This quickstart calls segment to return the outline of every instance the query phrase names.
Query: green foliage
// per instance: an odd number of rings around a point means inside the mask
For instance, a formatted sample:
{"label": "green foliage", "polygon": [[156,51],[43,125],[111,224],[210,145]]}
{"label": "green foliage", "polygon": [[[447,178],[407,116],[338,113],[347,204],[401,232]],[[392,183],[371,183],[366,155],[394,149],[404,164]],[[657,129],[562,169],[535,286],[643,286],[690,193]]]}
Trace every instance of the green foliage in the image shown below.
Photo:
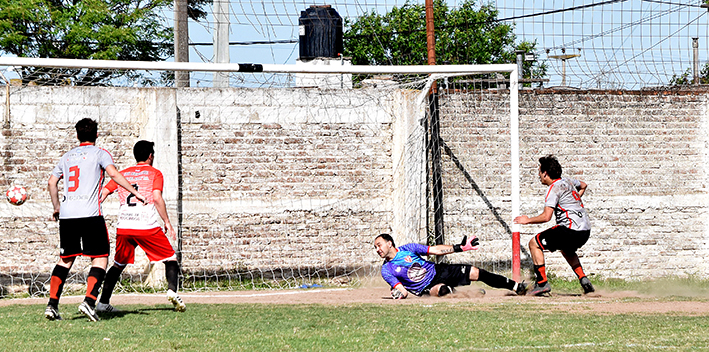
{"label": "green foliage", "polygon": [[[674,86],[685,86],[694,84],[693,70],[689,67],[683,74],[679,75],[673,75],[669,83]],[[709,84],[709,63],[706,63],[701,69],[699,73],[699,84],[704,85]]]}
{"label": "green foliage", "polygon": [[[172,9],[173,0],[148,0],[142,1],[120,0],[0,0],[0,52],[21,57],[120,60],[161,61],[173,55],[173,29],[165,25],[162,11]],[[43,84],[103,85],[117,77],[128,76],[134,79],[139,75],[134,72],[120,71],[106,71],[71,69],[49,71],[42,68],[24,67],[21,73],[24,82]],[[192,0],[190,8],[192,16],[207,15],[198,11],[209,0]]]}
{"label": "green foliage", "polygon": [[195,21],[199,21],[207,17],[207,13],[204,9],[204,6],[212,4],[213,0],[188,0],[188,17]]}
{"label": "green foliage", "polygon": [[[434,0],[434,24],[436,36],[436,63],[441,64],[483,64],[512,63],[516,62],[515,50],[534,51],[537,43],[524,41],[515,45],[516,37],[513,32],[514,26],[497,21],[498,11],[491,5],[477,6],[474,0],[465,0],[459,8],[449,9],[444,0]],[[354,20],[346,19],[344,36],[345,56],[350,56],[355,65],[427,65],[427,54],[425,12],[425,5],[408,3],[399,8],[395,7],[388,13],[381,15],[373,11]],[[524,62],[524,77],[539,78],[545,76],[547,68],[544,63]]]}

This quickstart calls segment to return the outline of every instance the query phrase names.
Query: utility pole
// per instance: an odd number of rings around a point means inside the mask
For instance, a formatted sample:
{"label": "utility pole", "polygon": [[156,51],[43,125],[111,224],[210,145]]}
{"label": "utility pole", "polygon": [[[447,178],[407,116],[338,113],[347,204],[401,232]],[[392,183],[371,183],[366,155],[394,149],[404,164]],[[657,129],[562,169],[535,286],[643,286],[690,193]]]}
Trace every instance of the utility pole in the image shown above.
{"label": "utility pole", "polygon": [[435,40],[434,15],[433,0],[425,0],[425,16],[426,22],[427,44],[427,49],[428,65],[436,65]]}
{"label": "utility pole", "polygon": [[[566,52],[565,48],[562,48],[562,55],[549,55],[548,57],[556,59],[560,59],[562,62],[562,79],[561,86],[566,86],[566,61],[569,59],[579,57],[582,55],[580,54],[566,54]],[[580,48],[579,51],[581,50]]]}
{"label": "utility pole", "polygon": [[694,85],[698,85],[700,84],[699,77],[699,51],[698,38],[696,37],[692,38],[693,56],[693,83]]}
{"label": "utility pole", "polygon": [[[429,99],[430,126],[431,140],[431,154],[432,192],[434,204],[434,239],[436,245],[444,243],[443,201],[442,178],[441,144],[440,137],[440,121],[438,95],[436,82],[433,82]],[[427,49],[428,65],[436,65],[435,40],[434,15],[433,0],[425,0],[425,11],[427,42]]]}
{"label": "utility pole", "polygon": [[[215,34],[213,39],[214,49],[214,57],[215,63],[230,63],[229,42],[229,0],[213,0],[214,7],[213,14],[215,21]],[[229,86],[229,77],[227,72],[215,72],[213,79],[213,87],[224,88]]]}
{"label": "utility pole", "polygon": [[[189,62],[188,29],[188,11],[187,0],[174,0],[174,20],[175,24],[174,29],[174,42],[175,62]],[[190,73],[187,71],[175,71],[175,81],[176,87],[190,87]]]}

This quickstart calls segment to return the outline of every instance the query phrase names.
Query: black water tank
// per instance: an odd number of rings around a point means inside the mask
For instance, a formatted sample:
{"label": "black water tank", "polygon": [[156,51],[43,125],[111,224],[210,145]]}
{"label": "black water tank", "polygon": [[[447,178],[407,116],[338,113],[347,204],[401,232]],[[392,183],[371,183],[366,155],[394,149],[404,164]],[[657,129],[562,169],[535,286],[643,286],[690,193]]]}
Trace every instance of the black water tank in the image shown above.
{"label": "black water tank", "polygon": [[313,5],[304,11],[301,11],[301,15],[299,19],[299,58],[302,60],[310,60],[318,57],[337,58],[343,53],[343,23],[342,19],[335,9],[328,5],[317,6]]}

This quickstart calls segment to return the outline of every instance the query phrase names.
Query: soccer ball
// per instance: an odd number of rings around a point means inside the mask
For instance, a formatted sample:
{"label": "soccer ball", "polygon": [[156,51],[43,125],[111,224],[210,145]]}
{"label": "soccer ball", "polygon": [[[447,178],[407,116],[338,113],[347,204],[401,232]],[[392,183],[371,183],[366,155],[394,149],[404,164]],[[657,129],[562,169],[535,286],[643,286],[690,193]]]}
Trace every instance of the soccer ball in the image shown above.
{"label": "soccer ball", "polygon": [[14,205],[18,206],[23,204],[28,198],[28,194],[25,188],[21,186],[12,186],[6,191],[6,195],[8,202]]}

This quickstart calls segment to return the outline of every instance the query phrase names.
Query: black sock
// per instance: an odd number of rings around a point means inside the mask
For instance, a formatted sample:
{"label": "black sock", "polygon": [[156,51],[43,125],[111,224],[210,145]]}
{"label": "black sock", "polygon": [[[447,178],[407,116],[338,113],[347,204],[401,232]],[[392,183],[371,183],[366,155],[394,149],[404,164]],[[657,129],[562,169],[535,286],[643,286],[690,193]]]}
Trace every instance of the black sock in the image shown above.
{"label": "black sock", "polygon": [[547,282],[547,278],[544,264],[540,265],[534,265],[534,270],[536,278],[536,283],[539,284],[543,284]]}
{"label": "black sock", "polygon": [[58,304],[62,293],[64,284],[69,273],[69,268],[64,267],[59,265],[56,265],[53,270],[52,275],[50,281],[50,298],[48,304],[54,307],[54,308],[58,308]]}
{"label": "black sock", "polygon": [[102,284],[106,274],[106,270],[102,268],[98,267],[91,267],[87,279],[87,290],[86,295],[84,301],[92,307],[94,307]]}
{"label": "black sock", "polygon": [[516,282],[498,274],[491,273],[483,269],[478,269],[479,273],[478,280],[492,287],[497,288],[504,288],[510,290],[514,290]]}
{"label": "black sock", "polygon": [[116,285],[120,278],[121,274],[124,268],[113,265],[108,271],[106,275],[101,294],[99,302],[106,304],[110,303],[111,296],[114,289]]}
{"label": "black sock", "polygon": [[166,277],[168,284],[168,289],[177,292],[178,283],[179,267],[177,261],[164,261],[165,267]]}

